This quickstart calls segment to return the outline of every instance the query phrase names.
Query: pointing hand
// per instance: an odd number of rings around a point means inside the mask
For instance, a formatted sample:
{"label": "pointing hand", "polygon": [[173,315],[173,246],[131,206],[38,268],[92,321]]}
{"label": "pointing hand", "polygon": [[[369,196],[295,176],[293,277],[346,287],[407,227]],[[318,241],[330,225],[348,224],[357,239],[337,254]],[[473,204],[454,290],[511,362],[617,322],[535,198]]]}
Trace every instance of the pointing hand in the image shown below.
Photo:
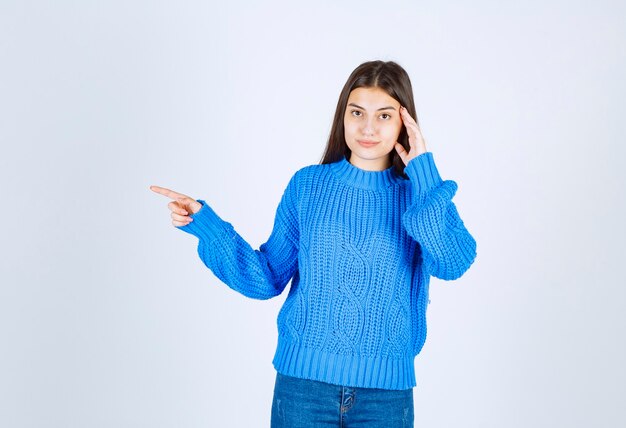
{"label": "pointing hand", "polygon": [[197,213],[202,208],[202,204],[190,197],[166,188],[152,185],[150,189],[155,192],[172,199],[172,201],[168,203],[168,207],[171,211],[172,223],[175,226],[185,226],[194,220],[188,215]]}

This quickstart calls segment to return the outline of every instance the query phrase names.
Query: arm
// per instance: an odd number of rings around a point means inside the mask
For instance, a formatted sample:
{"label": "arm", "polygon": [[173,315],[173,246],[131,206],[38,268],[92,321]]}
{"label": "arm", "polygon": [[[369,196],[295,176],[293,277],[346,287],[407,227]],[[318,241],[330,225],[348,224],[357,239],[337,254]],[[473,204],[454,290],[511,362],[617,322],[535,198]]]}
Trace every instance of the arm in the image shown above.
{"label": "arm", "polygon": [[444,280],[455,280],[464,274],[474,261],[476,256],[476,241],[465,227],[452,200],[458,186],[453,180],[441,180],[434,162],[432,152],[425,152],[409,161],[404,172],[409,176],[413,189],[413,201],[402,217],[402,223],[408,234],[420,244],[425,267],[431,275]]}
{"label": "arm", "polygon": [[223,282],[233,289],[248,297],[258,299],[268,299],[280,294],[294,274],[297,267],[299,234],[297,210],[297,194],[296,175],[294,175],[284,192],[276,212],[274,227],[268,240],[255,250],[236,232],[231,224],[221,219],[205,201],[199,200],[203,207],[191,216],[194,220],[187,225],[178,228],[199,238],[198,253],[205,265]]}

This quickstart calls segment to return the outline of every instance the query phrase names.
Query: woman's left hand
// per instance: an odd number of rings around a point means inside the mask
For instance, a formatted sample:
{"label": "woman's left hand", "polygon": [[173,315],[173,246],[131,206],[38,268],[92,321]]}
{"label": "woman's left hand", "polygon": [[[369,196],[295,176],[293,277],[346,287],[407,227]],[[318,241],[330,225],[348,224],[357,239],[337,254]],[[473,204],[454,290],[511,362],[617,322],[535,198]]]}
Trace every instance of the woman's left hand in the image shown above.
{"label": "woman's left hand", "polygon": [[395,149],[406,166],[410,160],[427,151],[426,149],[425,142],[418,125],[415,120],[411,117],[406,108],[400,106],[400,116],[405,127],[406,127],[409,141],[410,149],[408,153],[400,143],[396,142]]}

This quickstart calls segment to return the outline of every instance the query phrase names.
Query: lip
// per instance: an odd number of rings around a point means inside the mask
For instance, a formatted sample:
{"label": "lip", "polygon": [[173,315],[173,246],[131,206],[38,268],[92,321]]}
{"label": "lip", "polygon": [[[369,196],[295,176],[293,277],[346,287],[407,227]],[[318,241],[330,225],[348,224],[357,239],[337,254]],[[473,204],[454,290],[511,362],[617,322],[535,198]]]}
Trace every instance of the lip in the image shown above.
{"label": "lip", "polygon": [[366,147],[372,147],[379,143],[375,141],[363,140],[357,140],[357,141],[361,146]]}

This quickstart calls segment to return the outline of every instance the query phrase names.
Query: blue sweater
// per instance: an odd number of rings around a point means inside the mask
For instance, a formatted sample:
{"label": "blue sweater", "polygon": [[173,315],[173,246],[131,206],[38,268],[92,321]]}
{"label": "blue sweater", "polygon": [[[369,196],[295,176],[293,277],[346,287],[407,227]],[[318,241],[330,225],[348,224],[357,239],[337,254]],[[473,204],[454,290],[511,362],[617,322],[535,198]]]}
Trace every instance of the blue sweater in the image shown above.
{"label": "blue sweater", "polygon": [[454,181],[441,179],[430,151],[412,159],[405,168],[409,180],[397,175],[391,167],[383,171],[367,171],[354,166],[345,158],[335,163],[304,166],[291,177],[277,208],[273,229],[267,241],[255,250],[237,233],[231,224],[221,219],[205,201],[201,200],[202,208],[192,215],[194,222],[178,228],[199,238],[198,253],[205,265],[225,284],[246,296],[257,299],[267,299],[280,294],[291,279],[289,293],[278,315],[278,343],[273,362],[275,369],[281,374],[346,386],[391,389],[406,389],[416,386],[414,360],[425,342],[429,281],[431,275],[444,280],[458,279],[472,264],[476,256],[476,242],[465,227],[452,200],[458,186]]}

